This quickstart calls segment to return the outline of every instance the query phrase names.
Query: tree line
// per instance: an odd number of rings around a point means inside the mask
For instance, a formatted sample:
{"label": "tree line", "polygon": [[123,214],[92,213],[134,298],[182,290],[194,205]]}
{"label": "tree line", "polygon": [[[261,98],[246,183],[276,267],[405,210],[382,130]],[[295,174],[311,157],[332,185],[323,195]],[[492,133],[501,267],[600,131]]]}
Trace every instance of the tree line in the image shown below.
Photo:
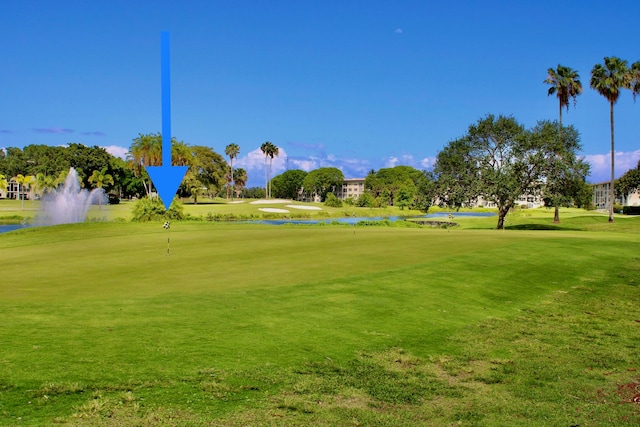
{"label": "tree line", "polygon": [[[573,126],[562,126],[562,111],[583,92],[579,74],[571,68],[559,65],[547,70],[548,95],[556,95],[559,103],[559,121],[539,121],[532,129],[526,129],[511,116],[489,114],[469,126],[466,134],[448,143],[437,155],[433,171],[419,171],[409,165],[370,171],[365,180],[365,193],[356,199],[346,201],[361,206],[382,206],[391,205],[426,210],[435,203],[454,209],[474,204],[481,198],[494,204],[498,210],[498,228],[503,228],[505,216],[522,194],[544,196],[545,205],[555,207],[555,221],[559,221],[559,206],[572,204],[582,206],[590,203],[590,190],[585,181],[590,166],[576,155],[581,148],[579,134]],[[101,148],[72,143],[67,147],[51,147],[43,145],[28,145],[23,150],[11,147],[0,153],[0,186],[6,186],[7,176],[40,189],[58,186],[65,172],[72,166],[77,170],[83,186],[101,186],[107,191],[116,191],[120,196],[149,195],[152,191],[152,185],[144,166],[158,166],[162,160],[161,134],[140,134],[132,143],[126,160],[114,157]],[[248,178],[246,170],[233,168],[233,162],[241,152],[238,144],[229,144],[225,150],[229,163],[210,147],[189,145],[172,137],[172,164],[191,166],[178,191],[181,197],[192,197],[196,203],[200,195],[215,196],[225,189],[227,198],[241,195]],[[297,199],[310,197],[334,201],[344,182],[343,172],[336,168],[321,168],[311,171],[291,170],[272,178],[272,164],[280,149],[268,140],[259,147],[264,154],[265,192],[249,191],[254,195]],[[606,98],[610,105],[611,149],[611,202],[617,192],[614,177],[614,107],[622,89],[629,89],[634,97],[640,92],[640,60],[629,67],[627,61],[614,57],[604,57],[604,64],[596,64],[591,71],[590,86]],[[627,190],[637,188],[635,172],[623,177],[618,185]],[[613,203],[610,203],[609,220],[613,222]]]}

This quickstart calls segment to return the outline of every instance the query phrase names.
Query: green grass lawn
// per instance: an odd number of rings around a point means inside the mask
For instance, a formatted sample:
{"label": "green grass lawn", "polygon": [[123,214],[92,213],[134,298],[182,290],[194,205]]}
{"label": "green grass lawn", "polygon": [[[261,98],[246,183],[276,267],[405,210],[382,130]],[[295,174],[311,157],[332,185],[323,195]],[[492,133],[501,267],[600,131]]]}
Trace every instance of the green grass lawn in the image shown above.
{"label": "green grass lawn", "polygon": [[[158,224],[103,222],[25,229],[0,235],[2,278],[0,285],[0,425],[434,425],[639,425],[640,405],[632,402],[640,379],[637,347],[640,337],[640,220],[620,217],[608,225],[606,216],[567,212],[559,226],[545,231],[553,212],[537,211],[515,214],[506,231],[491,230],[496,220],[466,219],[455,229],[325,226],[275,226],[179,221],[168,232]],[[167,256],[167,237],[171,243],[171,254]]]}

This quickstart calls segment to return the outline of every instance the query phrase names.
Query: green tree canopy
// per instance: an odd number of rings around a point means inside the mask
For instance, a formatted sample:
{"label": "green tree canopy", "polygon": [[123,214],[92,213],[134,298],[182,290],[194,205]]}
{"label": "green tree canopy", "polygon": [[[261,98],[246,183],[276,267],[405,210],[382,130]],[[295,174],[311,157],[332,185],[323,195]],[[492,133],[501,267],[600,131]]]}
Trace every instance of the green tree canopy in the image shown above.
{"label": "green tree canopy", "polygon": [[190,170],[193,174],[194,178],[205,186],[209,195],[214,196],[222,189],[226,182],[225,176],[229,173],[229,167],[224,158],[210,147],[197,145],[189,147],[192,154],[192,162]]}
{"label": "green tree canopy", "polygon": [[640,191],[640,161],[639,161],[636,168],[628,171],[617,180],[616,185],[616,189],[618,197],[623,197],[634,191]]}
{"label": "green tree canopy", "polygon": [[470,143],[467,136],[450,142],[437,155],[433,172],[436,182],[436,193],[441,204],[450,208],[458,210],[465,205],[470,205],[474,204],[480,194],[480,190],[478,178],[479,172],[479,166],[471,156]]}
{"label": "green tree canopy", "polygon": [[548,148],[543,156],[543,168],[541,172],[543,185],[542,189],[543,199],[546,206],[553,206],[555,210],[554,222],[559,222],[559,206],[573,203],[580,204],[578,200],[582,198],[582,194],[585,190],[586,180],[590,167],[588,163],[576,155],[581,149],[579,132],[572,126],[562,127],[557,122],[541,121],[530,131],[530,137],[537,140],[535,145]]}
{"label": "green tree canopy", "polygon": [[298,198],[299,192],[303,187],[304,180],[308,174],[306,171],[295,169],[291,170],[288,170],[281,174],[274,177],[271,181],[272,189],[274,197],[294,200]]}
{"label": "green tree canopy", "polygon": [[516,199],[523,194],[533,193],[540,189],[545,166],[545,158],[552,154],[556,148],[554,142],[539,136],[537,130],[528,131],[512,117],[489,115],[469,127],[466,135],[458,140],[456,149],[460,151],[459,158],[465,159],[465,166],[475,177],[478,187],[470,189],[471,193],[464,196],[473,196],[476,192],[486,200],[494,202],[498,209],[498,218],[497,229],[503,229],[505,216],[514,205]]}
{"label": "green tree canopy", "polygon": [[324,201],[328,192],[335,192],[342,187],[344,180],[344,175],[338,168],[332,167],[323,167],[309,172],[304,179],[303,184],[304,191],[311,196],[315,195],[319,196],[321,201]]}
{"label": "green tree canopy", "polygon": [[[425,182],[427,178],[424,171],[418,170],[410,166],[402,165],[391,168],[381,168],[378,172],[371,170],[365,179],[365,188],[372,193],[373,196],[382,199],[387,203],[397,205],[400,189],[402,193],[403,206],[408,206],[413,204],[415,198],[421,194],[419,188],[425,188]],[[409,193],[412,196],[408,197]]]}

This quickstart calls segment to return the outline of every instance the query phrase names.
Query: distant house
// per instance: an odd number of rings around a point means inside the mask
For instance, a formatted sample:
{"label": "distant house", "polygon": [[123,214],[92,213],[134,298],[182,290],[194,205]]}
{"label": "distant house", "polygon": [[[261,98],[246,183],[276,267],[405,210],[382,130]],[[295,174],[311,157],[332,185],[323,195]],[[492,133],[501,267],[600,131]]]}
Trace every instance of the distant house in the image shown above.
{"label": "distant house", "polygon": [[[596,209],[608,209],[610,201],[610,194],[611,182],[609,181],[597,183],[592,185],[593,189],[593,203]],[[619,204],[625,206],[640,206],[640,194],[637,189],[621,197],[615,197],[614,204]]]}
{"label": "distant house", "polygon": [[[16,180],[13,177],[8,183],[7,189],[5,193],[4,198],[13,199],[20,199],[24,200],[30,198],[30,190],[25,190],[24,186],[20,186]],[[21,196],[18,195],[20,190]]]}

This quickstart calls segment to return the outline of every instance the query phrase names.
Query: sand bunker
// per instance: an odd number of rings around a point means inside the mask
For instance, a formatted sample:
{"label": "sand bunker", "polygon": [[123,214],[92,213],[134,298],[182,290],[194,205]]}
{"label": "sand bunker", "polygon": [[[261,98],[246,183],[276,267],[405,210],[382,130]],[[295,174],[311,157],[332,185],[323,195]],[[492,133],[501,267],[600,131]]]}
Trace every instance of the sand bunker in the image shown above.
{"label": "sand bunker", "polygon": [[244,200],[239,200],[241,201],[230,201],[226,203],[228,204],[237,204],[244,203]]}
{"label": "sand bunker", "polygon": [[258,210],[265,212],[278,213],[289,213],[289,210],[284,209],[272,208],[259,208]]}
{"label": "sand bunker", "polygon": [[290,203],[291,201],[292,200],[276,199],[260,199],[262,200],[258,200],[250,202],[250,204],[271,204],[286,203]]}
{"label": "sand bunker", "polygon": [[321,208],[316,206],[300,205],[286,205],[286,207],[295,209],[310,210],[322,210]]}

